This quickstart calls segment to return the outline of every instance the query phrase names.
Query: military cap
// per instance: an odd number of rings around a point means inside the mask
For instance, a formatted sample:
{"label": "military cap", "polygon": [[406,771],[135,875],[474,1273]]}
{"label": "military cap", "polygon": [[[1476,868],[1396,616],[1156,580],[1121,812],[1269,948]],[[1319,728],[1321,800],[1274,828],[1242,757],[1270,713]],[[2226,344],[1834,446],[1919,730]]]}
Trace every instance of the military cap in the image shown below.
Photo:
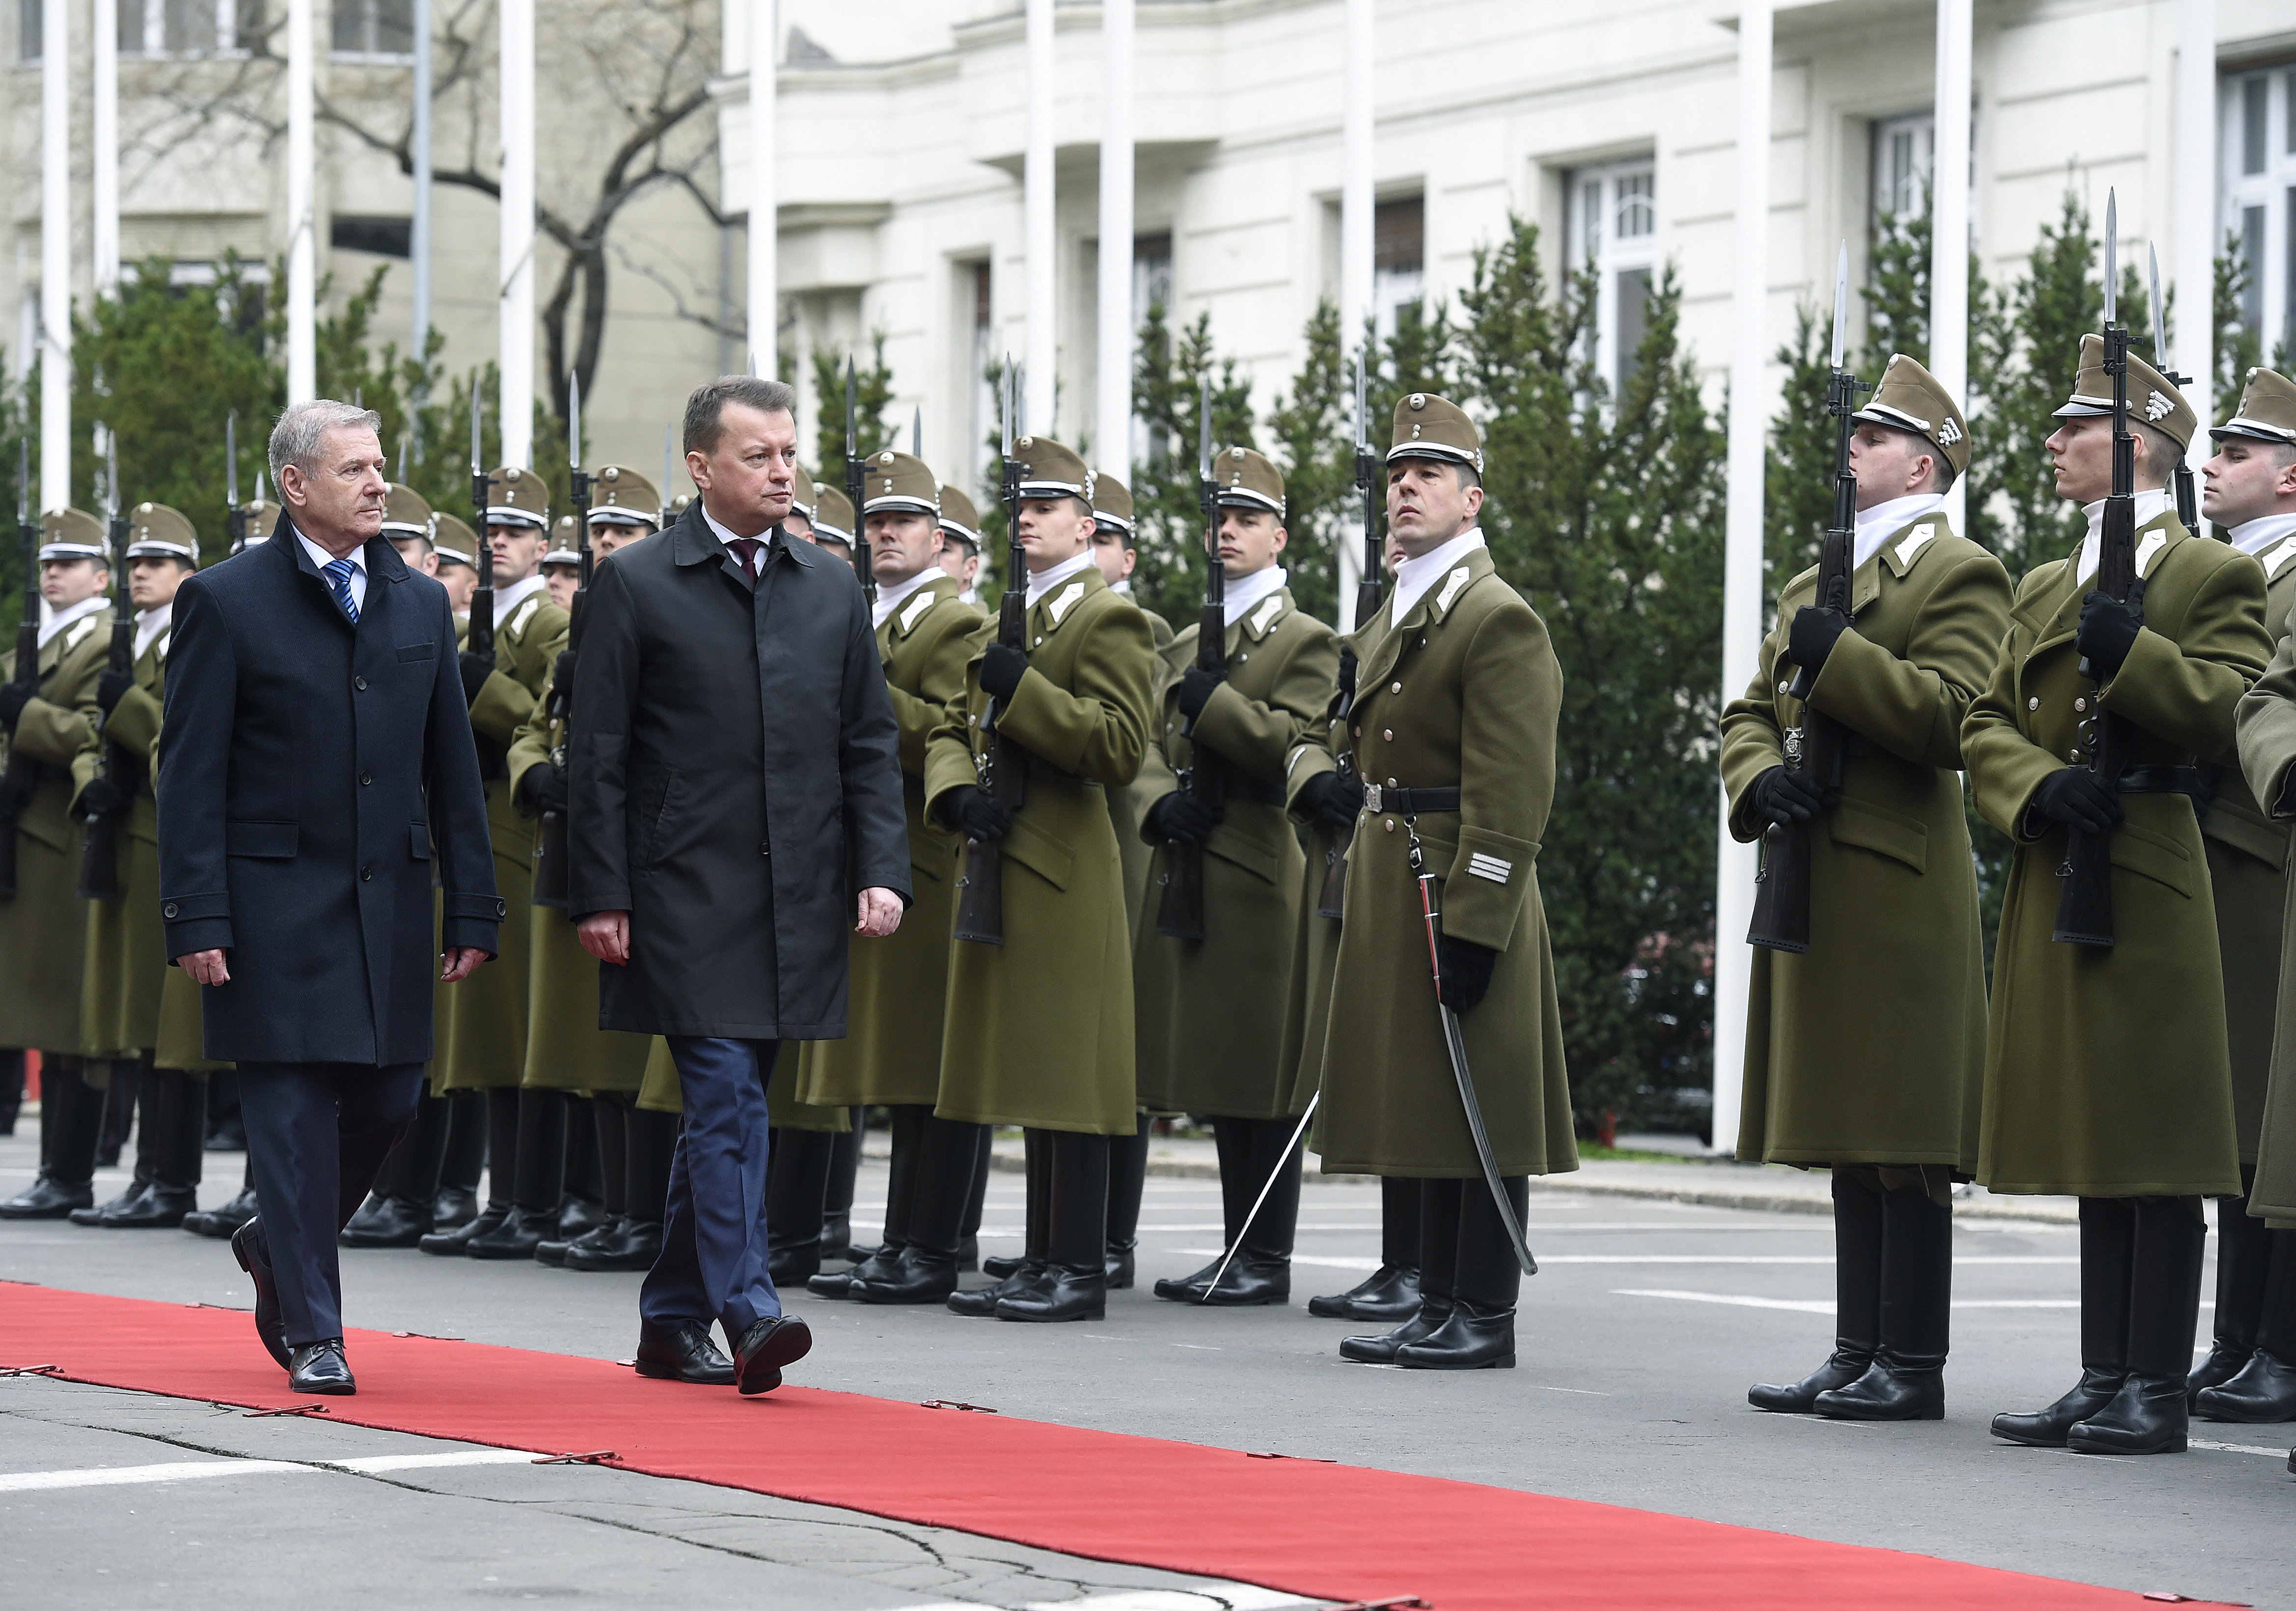
{"label": "military cap", "polygon": [[2284,445],[2296,445],[2296,382],[2278,372],[2255,366],[2248,371],[2244,390],[2233,418],[2210,432],[2218,441],[2228,436],[2244,437]]}
{"label": "military cap", "polygon": [[972,497],[955,484],[943,483],[939,489],[940,530],[947,536],[955,538],[977,553],[980,547],[980,515]]}
{"label": "military cap", "polygon": [[485,517],[488,525],[504,524],[530,527],[546,531],[549,526],[548,489],[541,476],[515,465],[504,465],[492,472],[488,478]]}
{"label": "military cap", "polygon": [[126,558],[175,558],[195,569],[199,556],[197,533],[187,517],[171,507],[149,502],[138,505],[130,515],[129,542],[126,551]]}
{"label": "military cap", "polygon": [[[2197,417],[2179,390],[2149,364],[2131,351],[2127,359],[2126,395],[2129,420],[2151,425],[2169,436],[2180,450],[2187,446],[2198,428]],[[2054,412],[2054,417],[2092,417],[2112,414],[2113,393],[2112,379],[2104,371],[2104,343],[2102,335],[2092,333],[2081,337],[2078,371],[2071,398]]]}
{"label": "military cap", "polygon": [[240,510],[242,519],[243,536],[233,544],[231,553],[235,555],[244,548],[267,541],[275,534],[282,508],[280,505],[258,497],[242,505]]}
{"label": "military cap", "polygon": [[426,499],[409,487],[392,482],[387,489],[382,530],[386,537],[427,537],[432,511]]}
{"label": "military cap", "polygon": [[693,503],[693,494],[680,494],[671,500],[670,508],[673,517],[682,514]]}
{"label": "military cap", "polygon": [[811,522],[816,505],[816,488],[812,477],[802,464],[797,464],[794,471],[795,481],[792,496],[792,509]]}
{"label": "military cap", "polygon": [[1128,539],[1136,530],[1134,501],[1128,489],[1122,481],[1103,473],[1095,472],[1094,475],[1093,511],[1097,525],[1116,530]]}
{"label": "military cap", "polygon": [[833,488],[819,487],[816,492],[816,500],[811,522],[816,539],[825,538],[851,547],[853,543],[853,516],[849,500],[843,492]]}
{"label": "military cap", "polygon": [[458,563],[475,570],[479,540],[470,526],[457,516],[443,511],[434,512],[433,523],[430,533],[436,556],[441,563]]}
{"label": "military cap", "polygon": [[539,563],[545,567],[555,564],[578,565],[583,558],[578,547],[578,536],[575,516],[570,514],[559,517],[553,532],[553,547],[544,554]]}
{"label": "military cap", "polygon": [[1013,444],[1013,455],[1019,465],[1019,495],[1024,498],[1078,497],[1090,505],[1094,500],[1095,477],[1079,456],[1061,444],[1044,437],[1022,437]]}
{"label": "military cap", "polygon": [[70,507],[48,511],[42,517],[43,540],[37,555],[39,562],[88,558],[107,563],[104,525],[94,515]]}
{"label": "military cap", "polygon": [[1922,437],[1942,456],[1956,478],[1966,471],[1971,450],[1966,422],[1951,396],[1923,365],[1905,354],[1892,354],[1871,401],[1851,416],[1856,420],[1913,432]]}
{"label": "military cap", "polygon": [[928,466],[919,458],[888,448],[870,456],[865,463],[864,514],[878,512],[916,512],[938,516],[940,511],[939,482]]}
{"label": "military cap", "polygon": [[1413,458],[1431,458],[1470,464],[1480,476],[1484,467],[1480,432],[1464,411],[1447,400],[1432,393],[1413,392],[1398,401],[1394,413],[1393,441],[1386,456],[1387,462]]}
{"label": "military cap", "polygon": [[1283,477],[1271,462],[1256,451],[1238,445],[1224,451],[1214,458],[1215,498],[1218,505],[1266,509],[1283,517],[1286,505]]}
{"label": "military cap", "polygon": [[642,525],[651,529],[658,526],[662,504],[657,490],[645,476],[627,467],[611,464],[603,466],[592,477],[592,501],[588,514],[589,522]]}

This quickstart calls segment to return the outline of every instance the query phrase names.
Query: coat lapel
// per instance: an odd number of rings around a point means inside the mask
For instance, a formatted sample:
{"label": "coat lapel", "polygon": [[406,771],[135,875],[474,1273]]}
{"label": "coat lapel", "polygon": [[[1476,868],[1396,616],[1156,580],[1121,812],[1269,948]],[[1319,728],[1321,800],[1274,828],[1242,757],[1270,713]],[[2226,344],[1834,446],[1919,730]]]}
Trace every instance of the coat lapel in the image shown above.
{"label": "coat lapel", "polygon": [[1077,619],[1078,608],[1095,593],[1106,591],[1106,585],[1095,566],[1086,566],[1082,571],[1055,585],[1029,608],[1030,641],[1054,637],[1064,624]]}
{"label": "coat lapel", "polygon": [[1472,549],[1431,586],[1401,622],[1376,645],[1358,676],[1358,686],[1369,687],[1386,678],[1418,631],[1440,625],[1469,589],[1496,571],[1488,547]]}

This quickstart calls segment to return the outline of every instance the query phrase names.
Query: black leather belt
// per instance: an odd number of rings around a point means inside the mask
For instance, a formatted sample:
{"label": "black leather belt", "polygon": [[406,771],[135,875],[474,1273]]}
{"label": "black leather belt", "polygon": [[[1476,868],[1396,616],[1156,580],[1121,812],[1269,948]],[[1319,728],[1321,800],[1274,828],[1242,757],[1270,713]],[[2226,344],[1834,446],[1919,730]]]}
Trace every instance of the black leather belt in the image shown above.
{"label": "black leather belt", "polygon": [[2200,768],[2156,765],[2129,768],[2122,773],[2118,784],[2118,792],[2124,794],[2178,793],[2204,797],[2211,792],[2205,784]]}
{"label": "black leather belt", "polygon": [[1365,809],[1374,814],[1392,813],[1407,817],[1412,816],[1456,813],[1461,810],[1462,793],[1459,787],[1412,788],[1368,785],[1365,785]]}

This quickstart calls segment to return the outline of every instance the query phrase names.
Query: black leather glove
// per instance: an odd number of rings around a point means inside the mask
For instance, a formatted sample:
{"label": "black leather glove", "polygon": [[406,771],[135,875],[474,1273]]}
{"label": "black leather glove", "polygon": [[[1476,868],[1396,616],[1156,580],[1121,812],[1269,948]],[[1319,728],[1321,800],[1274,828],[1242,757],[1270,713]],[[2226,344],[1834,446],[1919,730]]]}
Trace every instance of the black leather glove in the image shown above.
{"label": "black leather glove", "polygon": [[1493,949],[1446,933],[1439,941],[1440,986],[1439,999],[1456,1015],[1464,1017],[1484,999],[1491,983],[1498,952]]}
{"label": "black leather glove", "polygon": [[459,672],[467,703],[474,704],[485,682],[496,669],[493,658],[465,650],[460,653],[458,659]]}
{"label": "black leather glove", "polygon": [[2145,621],[2143,604],[2146,584],[2141,578],[2132,584],[2128,601],[2115,601],[2101,590],[2093,589],[2084,596],[2075,643],[2078,649],[2100,680],[2109,679],[2121,669]]}
{"label": "black leather glove", "polygon": [[1823,793],[1805,773],[1779,765],[1768,769],[1757,777],[1752,789],[1752,802],[1757,812],[1773,825],[1786,826],[1811,820],[1824,805]]}
{"label": "black leather glove", "polygon": [[1816,678],[1839,637],[1852,628],[1846,582],[1837,578],[1823,603],[1798,609],[1791,624],[1788,645],[1790,661]]}
{"label": "black leather glove", "polygon": [[1000,701],[1009,701],[1020,685],[1028,665],[1027,656],[1021,652],[999,643],[992,643],[985,651],[979,680],[983,690]]}
{"label": "black leather glove", "polygon": [[1213,672],[1192,664],[1183,674],[1178,686],[1177,703],[1182,715],[1192,721],[1200,716],[1214,693],[1226,679],[1225,672]]}
{"label": "black leather glove", "polygon": [[2046,818],[2093,832],[2103,832],[2120,821],[2122,814],[2117,795],[2088,767],[2069,766],[2054,772],[2043,781],[2032,798],[2029,810]]}
{"label": "black leather glove", "polygon": [[554,663],[553,674],[554,685],[564,696],[570,697],[571,689],[576,672],[577,653],[571,649],[561,652]]}
{"label": "black leather glove", "polygon": [[1152,807],[1143,825],[1143,838],[1152,844],[1172,842],[1202,843],[1212,830],[1224,818],[1224,810],[1196,800],[1185,791],[1177,791],[1161,797]]}
{"label": "black leather glove", "polygon": [[108,717],[124,696],[135,685],[133,674],[128,671],[114,671],[108,669],[100,675],[97,688],[97,702],[102,713]]}
{"label": "black leather glove", "polygon": [[563,813],[569,805],[569,788],[566,769],[556,762],[545,760],[530,767],[521,775],[519,785],[520,803],[529,814],[538,816],[545,812]]}
{"label": "black leather glove", "polygon": [[1316,775],[1302,786],[1296,800],[1304,815],[1337,832],[1353,825],[1365,802],[1362,782],[1351,773],[1334,771]]}
{"label": "black leather glove", "polygon": [[108,776],[91,778],[81,791],[78,801],[79,810],[84,817],[102,818],[119,815],[129,805],[129,797]]}
{"label": "black leather glove", "polygon": [[16,681],[0,684],[0,728],[12,735],[26,704],[37,695],[37,684]]}
{"label": "black leather glove", "polygon": [[1008,834],[1013,821],[1013,813],[978,785],[964,785],[950,791],[936,802],[936,814],[946,827],[964,833],[970,838],[994,842]]}

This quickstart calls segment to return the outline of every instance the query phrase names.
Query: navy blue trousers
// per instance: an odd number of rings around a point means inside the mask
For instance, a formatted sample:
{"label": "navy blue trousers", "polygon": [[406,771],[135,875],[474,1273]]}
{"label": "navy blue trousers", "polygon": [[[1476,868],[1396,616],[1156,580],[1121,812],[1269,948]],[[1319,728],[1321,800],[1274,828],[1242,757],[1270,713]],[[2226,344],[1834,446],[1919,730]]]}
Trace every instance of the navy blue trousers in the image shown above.
{"label": "navy blue trousers", "polygon": [[666,1038],[679,1075],[685,1119],[672,1163],[660,1253],[641,1288],[641,1317],[651,1325],[673,1327],[687,1321],[722,1321],[730,1346],[756,1320],[779,1317],[783,1310],[767,1267],[767,1183],[769,1142],[767,1090],[778,1049],[778,1041],[671,1036]]}
{"label": "navy blue trousers", "polygon": [[258,1235],[277,1285],[286,1340],[291,1346],[342,1336],[341,1292],[337,1234],[368,1195],[385,1159],[413,1121],[422,1087],[424,1064],[370,1065],[336,1063],[240,1063],[237,1071],[242,1113],[259,1208]]}

